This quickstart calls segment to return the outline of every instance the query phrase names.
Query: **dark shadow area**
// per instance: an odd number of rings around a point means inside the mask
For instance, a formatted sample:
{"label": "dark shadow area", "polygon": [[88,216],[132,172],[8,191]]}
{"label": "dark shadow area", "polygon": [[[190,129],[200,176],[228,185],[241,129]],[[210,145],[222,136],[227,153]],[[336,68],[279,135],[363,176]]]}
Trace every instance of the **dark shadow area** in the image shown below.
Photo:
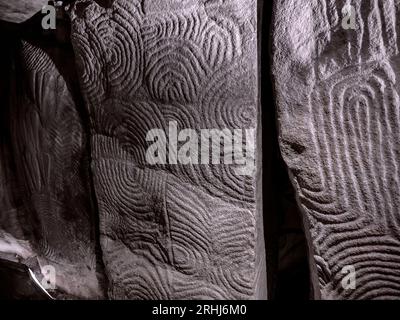
{"label": "dark shadow area", "polygon": [[263,168],[264,172],[263,181],[264,225],[266,246],[267,262],[268,295],[270,300],[308,300],[310,296],[310,280],[307,251],[307,245],[300,212],[296,202],[294,191],[289,178],[286,166],[281,156],[278,141],[278,127],[276,121],[276,107],[274,99],[274,90],[271,75],[272,55],[271,57],[272,33],[273,1],[261,1],[263,8],[262,12],[261,69],[261,92],[263,139]]}
{"label": "dark shadow area", "polygon": [[17,299],[30,300],[50,300],[50,298],[43,292],[39,288],[30,277],[28,268],[20,264],[0,259],[0,300],[13,300]]}

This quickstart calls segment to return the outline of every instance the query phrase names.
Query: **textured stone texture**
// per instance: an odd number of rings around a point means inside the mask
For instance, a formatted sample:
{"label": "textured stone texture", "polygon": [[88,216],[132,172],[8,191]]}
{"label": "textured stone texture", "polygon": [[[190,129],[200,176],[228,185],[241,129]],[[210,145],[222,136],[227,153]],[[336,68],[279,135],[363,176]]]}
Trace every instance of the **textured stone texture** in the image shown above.
{"label": "textured stone texture", "polygon": [[214,165],[147,165],[145,155],[147,146],[146,135],[149,130],[159,128],[167,130],[169,121],[177,121],[180,129],[238,129],[257,128],[258,122],[256,0],[210,1],[191,0],[183,1],[161,1],[115,0],[112,5],[102,6],[93,1],[78,1],[71,7],[72,39],[77,58],[81,87],[90,116],[92,167],[100,220],[101,243],[105,268],[109,278],[109,298],[136,299],[244,299],[265,297],[266,287],[263,236],[259,230],[263,219],[256,203],[256,172],[251,176],[238,176],[232,166]]}
{"label": "textured stone texture", "polygon": [[51,293],[56,297],[101,298],[104,294],[99,283],[97,271],[94,210],[91,201],[91,191],[89,169],[89,149],[87,145],[87,134],[82,123],[83,119],[71,81],[74,77],[74,62],[70,51],[51,46],[15,39],[7,41],[3,38],[6,48],[2,51],[1,72],[2,76],[1,87],[0,191],[0,259],[14,261],[29,267],[35,272],[38,279],[42,280],[41,269],[49,264],[55,268],[56,276],[56,291]]}
{"label": "textured stone texture", "polygon": [[11,22],[18,23],[25,21],[30,18],[36,13],[41,11],[42,7],[47,4],[48,0],[0,0],[0,20]]}
{"label": "textured stone texture", "polygon": [[[351,1],[356,10],[356,30],[346,30],[342,28],[342,9],[346,1],[323,0],[319,1],[301,0],[276,1],[273,36],[273,71],[276,89],[281,149],[292,176],[309,234],[315,296],[325,299],[349,299],[400,298],[400,217],[398,207],[400,198],[399,155],[400,120],[397,76],[399,72],[398,31],[398,2],[391,0],[380,1],[376,0]],[[356,289],[344,290],[341,283],[344,276],[342,268],[351,265],[356,269]]]}

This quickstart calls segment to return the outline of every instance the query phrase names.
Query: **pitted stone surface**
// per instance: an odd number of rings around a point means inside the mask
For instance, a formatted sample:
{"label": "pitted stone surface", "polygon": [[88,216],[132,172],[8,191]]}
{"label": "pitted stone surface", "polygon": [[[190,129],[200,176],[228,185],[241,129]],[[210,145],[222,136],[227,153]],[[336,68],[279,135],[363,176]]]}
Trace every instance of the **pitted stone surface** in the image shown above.
{"label": "pitted stone surface", "polygon": [[[273,41],[273,70],[277,99],[281,149],[292,176],[309,234],[311,257],[314,274],[315,295],[324,299],[361,299],[400,298],[400,213],[398,208],[400,203],[399,149],[400,127],[399,81],[398,20],[399,5],[397,1],[389,0],[381,1],[375,0],[349,1],[354,7],[355,30],[342,28],[347,15],[343,8],[348,1],[323,0],[319,1],[299,0],[275,2]],[[354,267],[356,279],[355,287],[345,288],[348,284],[346,277]]]}

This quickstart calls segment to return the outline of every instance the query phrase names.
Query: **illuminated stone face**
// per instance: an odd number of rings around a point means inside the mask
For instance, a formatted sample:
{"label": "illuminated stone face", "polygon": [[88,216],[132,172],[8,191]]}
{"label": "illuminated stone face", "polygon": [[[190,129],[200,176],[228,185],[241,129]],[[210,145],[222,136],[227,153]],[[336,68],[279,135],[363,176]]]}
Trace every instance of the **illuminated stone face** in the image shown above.
{"label": "illuminated stone face", "polygon": [[394,1],[355,1],[350,8],[343,9],[344,1],[293,1],[279,2],[276,8],[273,48],[273,71],[276,86],[281,148],[286,162],[289,167],[308,229],[315,295],[324,299],[350,299],[399,298],[400,217],[398,207],[400,200],[400,177],[398,165],[400,158],[398,143],[400,136],[399,100],[397,74],[399,69],[398,50],[398,4]]}

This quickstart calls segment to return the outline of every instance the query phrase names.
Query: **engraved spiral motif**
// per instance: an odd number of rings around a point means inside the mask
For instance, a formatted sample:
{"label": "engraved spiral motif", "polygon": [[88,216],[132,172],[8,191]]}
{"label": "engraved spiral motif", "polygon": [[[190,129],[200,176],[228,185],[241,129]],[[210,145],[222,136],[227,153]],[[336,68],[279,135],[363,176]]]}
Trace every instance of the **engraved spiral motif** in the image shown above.
{"label": "engraved spiral motif", "polygon": [[[390,65],[385,62],[374,62],[361,66],[348,67],[318,85],[311,98],[312,130],[317,163],[325,163],[324,170],[318,171],[321,188],[316,189],[299,180],[302,186],[301,199],[310,216],[314,226],[311,232],[315,235],[314,244],[321,254],[317,256],[319,276],[328,295],[333,293],[339,297],[354,299],[380,298],[386,295],[398,295],[400,276],[392,267],[399,262],[399,236],[400,218],[395,204],[400,202],[400,181],[398,161],[400,155],[395,143],[400,137],[400,125],[399,98],[394,86],[395,78]],[[353,290],[344,290],[341,282],[343,278],[342,268],[349,265],[353,266],[357,272],[357,288]]]}
{"label": "engraved spiral motif", "polygon": [[[110,94],[117,93],[122,90],[129,96],[133,95],[141,85],[143,74],[143,45],[140,30],[142,15],[139,1],[115,1],[111,9],[105,9],[92,2],[86,7],[84,13],[78,13],[79,0],[72,14],[72,25],[73,31],[72,41],[78,55],[77,59],[83,71],[81,78],[82,86],[90,101],[94,102],[103,99]],[[85,15],[85,12],[91,12],[87,14],[89,18]]]}
{"label": "engraved spiral motif", "polygon": [[[172,4],[156,4],[139,1],[115,0],[109,9],[101,8],[91,1],[81,10],[76,6],[72,13],[73,29],[73,41],[81,65],[80,76],[85,99],[90,111],[92,167],[100,220],[101,244],[106,272],[110,282],[108,295],[112,298],[138,299],[249,299],[255,294],[257,225],[254,178],[238,176],[233,167],[224,165],[168,163],[170,150],[165,150],[167,162],[150,166],[146,159],[146,152],[149,146],[146,136],[150,130],[160,129],[168,136],[169,123],[176,122],[179,130],[191,129],[200,135],[200,129],[240,129],[253,128],[256,122],[255,91],[251,90],[255,81],[255,68],[243,52],[243,26],[226,5],[220,3],[221,14],[207,12],[202,2],[164,11],[158,9]],[[233,78],[235,67],[241,72]]]}
{"label": "engraved spiral motif", "polygon": [[170,102],[174,101],[184,103],[196,102],[203,87],[207,84],[207,80],[223,66],[229,65],[236,58],[241,55],[241,41],[238,26],[228,19],[215,20],[206,15],[203,9],[183,14],[171,14],[167,16],[147,16],[143,30],[145,42],[146,80],[151,94],[155,99],[165,102]]}

